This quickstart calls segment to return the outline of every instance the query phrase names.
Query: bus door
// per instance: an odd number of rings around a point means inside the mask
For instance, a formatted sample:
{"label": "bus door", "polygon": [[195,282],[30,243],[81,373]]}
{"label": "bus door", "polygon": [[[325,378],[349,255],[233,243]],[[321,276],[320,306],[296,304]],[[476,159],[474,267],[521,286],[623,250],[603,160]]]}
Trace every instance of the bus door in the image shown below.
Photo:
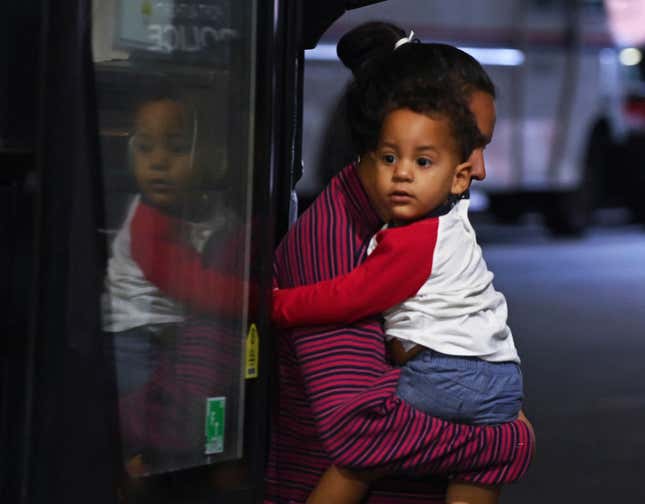
{"label": "bus door", "polygon": [[[132,500],[180,502],[231,498],[247,502],[257,501],[268,419],[265,389],[269,367],[259,359],[269,348],[264,310],[272,248],[269,189],[271,140],[258,127],[258,101],[272,92],[258,82],[260,37],[260,23],[271,23],[272,12],[255,0],[167,1],[137,1],[93,2],[93,54],[104,220],[98,236],[108,255],[100,301],[103,342],[114,381],[120,461],[127,477],[121,491]],[[265,144],[262,154],[256,147]]]}
{"label": "bus door", "polygon": [[[26,3],[37,28],[23,35],[25,17],[17,7],[11,10],[12,37],[35,41],[30,51],[15,43],[16,55],[1,61],[8,70],[15,59],[34,70],[33,76],[3,87],[23,90],[2,103],[3,111],[33,113],[27,148],[1,152],[17,174],[3,184],[3,227],[11,246],[2,248],[3,268],[20,263],[22,279],[3,291],[3,305],[24,301],[25,314],[13,331],[15,346],[3,360],[2,418],[3,454],[0,501],[14,503],[153,503],[260,502],[269,423],[271,348],[267,320],[272,255],[278,222],[284,231],[287,220],[276,216],[292,185],[285,166],[295,166],[290,141],[297,102],[291,98],[293,63],[298,58],[300,9],[276,0],[64,0]],[[2,117],[3,140],[11,125]]]}

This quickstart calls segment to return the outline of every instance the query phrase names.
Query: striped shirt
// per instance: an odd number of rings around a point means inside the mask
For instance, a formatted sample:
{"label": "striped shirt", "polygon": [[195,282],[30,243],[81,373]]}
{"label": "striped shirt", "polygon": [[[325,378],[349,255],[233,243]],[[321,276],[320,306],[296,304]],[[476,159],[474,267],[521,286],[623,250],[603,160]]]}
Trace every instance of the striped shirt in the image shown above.
{"label": "striped shirt", "polygon": [[[398,479],[384,479],[373,484],[367,502],[374,504],[418,502],[444,502],[445,478],[453,474],[464,480],[484,484],[497,484],[515,481],[526,472],[531,458],[533,442],[528,429],[522,422],[486,427],[451,424],[418,411],[399,399],[395,394],[400,371],[387,365],[383,332],[377,317],[346,326],[323,326],[285,331],[278,338],[280,392],[274,416],[266,481],[265,503],[304,502],[325,469],[332,464],[359,470],[384,469]],[[350,165],[337,176],[291,229],[276,251],[274,266],[274,286],[284,288],[313,283],[348,273],[364,259],[370,238],[383,225],[370,203],[357,175],[356,165]]]}

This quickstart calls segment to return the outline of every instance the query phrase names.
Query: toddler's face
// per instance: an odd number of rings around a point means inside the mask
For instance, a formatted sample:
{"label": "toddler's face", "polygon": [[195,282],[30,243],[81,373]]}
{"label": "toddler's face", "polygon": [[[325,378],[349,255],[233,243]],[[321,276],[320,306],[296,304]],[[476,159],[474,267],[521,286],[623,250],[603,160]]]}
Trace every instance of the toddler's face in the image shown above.
{"label": "toddler's face", "polygon": [[139,108],[135,121],[135,133],[132,141],[134,173],[138,186],[146,201],[162,209],[172,209],[183,203],[195,180],[192,159],[193,142],[192,125],[184,106],[169,99],[147,102]]}
{"label": "toddler's face", "polygon": [[446,202],[451,193],[458,194],[466,190],[470,181],[469,163],[461,163],[457,145],[448,120],[444,118],[434,118],[406,109],[397,109],[388,114],[383,124],[377,148],[373,153],[376,170],[375,190],[381,204],[390,211],[391,219],[397,223],[405,223],[421,218],[437,207]]}

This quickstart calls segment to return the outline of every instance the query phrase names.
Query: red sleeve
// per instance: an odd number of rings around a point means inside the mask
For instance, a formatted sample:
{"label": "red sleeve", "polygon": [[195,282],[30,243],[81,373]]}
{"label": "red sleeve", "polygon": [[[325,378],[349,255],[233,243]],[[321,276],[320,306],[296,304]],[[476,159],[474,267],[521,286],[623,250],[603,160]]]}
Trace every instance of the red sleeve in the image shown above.
{"label": "red sleeve", "polygon": [[273,291],[272,319],[278,326],[289,327],[336,323],[350,323],[380,313],[414,295],[431,274],[435,247],[437,242],[438,218],[430,218],[404,226],[386,229],[377,235],[378,245],[365,261],[347,274],[314,284]]}
{"label": "red sleeve", "polygon": [[163,293],[197,311],[229,316],[240,316],[245,292],[245,282],[233,274],[221,273],[212,268],[204,267],[201,256],[188,244],[182,241],[180,235],[181,221],[164,214],[144,203],[139,203],[130,225],[131,243],[131,253],[146,278],[160,289]]}

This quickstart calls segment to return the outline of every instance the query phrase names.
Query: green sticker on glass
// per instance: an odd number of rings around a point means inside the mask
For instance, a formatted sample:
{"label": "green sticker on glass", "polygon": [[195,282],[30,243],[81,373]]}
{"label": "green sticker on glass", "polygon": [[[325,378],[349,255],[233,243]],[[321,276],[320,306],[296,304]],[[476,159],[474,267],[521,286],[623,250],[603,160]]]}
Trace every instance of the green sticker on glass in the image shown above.
{"label": "green sticker on glass", "polygon": [[226,397],[213,397],[206,399],[205,434],[206,441],[205,444],[205,455],[221,453],[224,451],[224,444]]}

